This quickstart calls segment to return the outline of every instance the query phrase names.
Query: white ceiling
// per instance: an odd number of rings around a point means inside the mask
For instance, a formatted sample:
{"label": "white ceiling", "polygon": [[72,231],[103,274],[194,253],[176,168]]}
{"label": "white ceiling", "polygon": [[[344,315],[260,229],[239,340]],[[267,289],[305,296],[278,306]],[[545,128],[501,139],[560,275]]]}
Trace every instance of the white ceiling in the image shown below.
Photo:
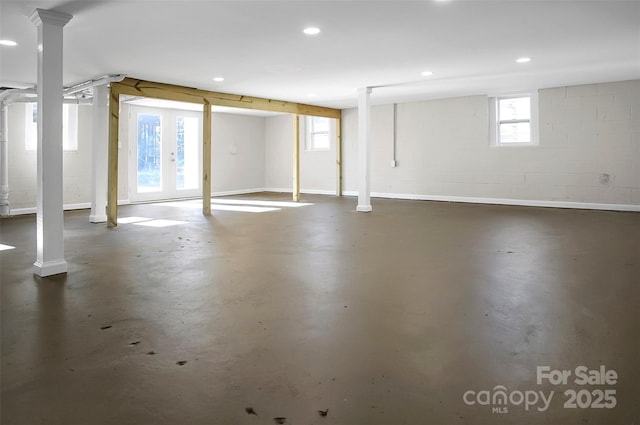
{"label": "white ceiling", "polygon": [[[478,94],[496,94],[548,87],[634,79],[640,78],[640,1],[452,0],[448,1],[322,0],[273,1],[137,0],[0,0],[0,38],[18,41],[17,47],[0,46],[0,86],[36,84],[36,28],[28,18],[36,8],[52,9],[75,15],[64,30],[64,85],[69,85],[107,74],[122,73],[132,77],[205,89],[341,108],[356,106],[358,87],[375,86],[371,100],[377,104]],[[310,25],[320,27],[321,33],[313,37],[304,35],[301,30]],[[521,56],[531,56],[532,62],[520,65],[514,61]],[[223,75],[226,81],[217,84],[211,78]],[[420,76],[426,69],[434,73],[429,77]]]}

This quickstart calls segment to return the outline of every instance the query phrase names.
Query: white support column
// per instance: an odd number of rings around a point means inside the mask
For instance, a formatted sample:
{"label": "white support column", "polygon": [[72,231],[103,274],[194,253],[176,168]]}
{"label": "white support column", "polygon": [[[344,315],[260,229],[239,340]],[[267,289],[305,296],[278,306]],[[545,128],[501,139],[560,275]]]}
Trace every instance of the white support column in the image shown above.
{"label": "white support column", "polygon": [[371,112],[370,95],[372,89],[369,87],[358,89],[358,190],[358,204],[356,210],[359,212],[371,212],[372,208],[370,200],[370,141],[371,123],[370,118]]}
{"label": "white support column", "polygon": [[10,211],[9,199],[8,172],[8,136],[7,132],[8,120],[8,107],[4,101],[0,100],[0,216],[4,216],[9,215]]}
{"label": "white support column", "polygon": [[38,8],[31,16],[31,22],[38,27],[38,82],[37,86],[38,100],[37,184],[37,214],[36,219],[37,229],[37,256],[34,266],[34,274],[43,277],[67,272],[67,264],[64,258],[63,183],[62,111],[63,97],[63,27],[73,16]]}
{"label": "white support column", "polygon": [[108,93],[107,84],[94,86],[93,99],[93,132],[92,155],[92,190],[90,222],[95,223],[107,222],[106,208],[107,198],[108,153]]}

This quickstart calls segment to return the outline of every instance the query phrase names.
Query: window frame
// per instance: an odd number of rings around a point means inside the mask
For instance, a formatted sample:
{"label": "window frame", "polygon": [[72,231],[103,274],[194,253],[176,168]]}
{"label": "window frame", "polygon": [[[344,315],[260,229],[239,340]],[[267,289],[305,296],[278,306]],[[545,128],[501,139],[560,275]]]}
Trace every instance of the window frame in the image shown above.
{"label": "window frame", "polygon": [[[502,147],[531,146],[535,146],[539,145],[538,128],[538,92],[536,90],[528,92],[507,94],[507,95],[489,96],[490,135],[490,145]],[[529,119],[500,120],[500,100],[516,99],[514,98],[528,98],[530,103],[530,114]],[[530,131],[530,140],[527,142],[511,142],[505,143],[500,141],[500,126],[503,124],[511,124],[514,123],[529,123]]]}
{"label": "window frame", "polygon": [[[334,128],[332,120],[329,118],[325,117],[305,116],[303,123],[302,133],[304,136],[304,143],[305,151],[330,151],[332,148],[333,133],[332,130]],[[315,118],[327,119],[327,131],[318,132],[314,132],[313,118]],[[326,134],[328,146],[324,147],[317,147],[314,138],[314,134]]]}
{"label": "window frame", "polygon": [[[62,135],[63,151],[68,152],[78,152],[78,104],[72,103],[63,103],[62,128]],[[25,122],[24,132],[25,140],[25,151],[37,151],[37,114],[36,121],[33,121],[34,107],[37,112],[38,102],[28,102],[24,104]]]}

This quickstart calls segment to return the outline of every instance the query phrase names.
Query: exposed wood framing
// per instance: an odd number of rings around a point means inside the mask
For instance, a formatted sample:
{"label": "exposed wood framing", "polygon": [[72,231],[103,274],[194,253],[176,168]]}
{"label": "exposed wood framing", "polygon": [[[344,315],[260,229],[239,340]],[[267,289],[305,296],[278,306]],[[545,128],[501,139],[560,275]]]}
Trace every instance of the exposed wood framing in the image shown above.
{"label": "exposed wood framing", "polygon": [[209,91],[192,88],[128,78],[126,78],[120,82],[112,83],[118,92],[123,94],[202,104],[208,102],[212,105],[242,108],[276,112],[297,114],[333,118],[340,118],[342,112],[337,109],[270,99]]}
{"label": "exposed wood framing", "polygon": [[211,173],[212,161],[211,154],[212,132],[212,122],[211,105],[205,101],[203,109],[203,166],[202,171],[203,209],[203,215],[211,215]]}
{"label": "exposed wood framing", "polygon": [[300,199],[300,116],[294,113],[293,118],[293,201],[297,203]]}
{"label": "exposed wood framing", "polygon": [[[341,117],[341,110],[317,106],[263,98],[216,92],[168,84],[146,81],[127,77],[119,82],[112,82],[110,86],[109,129],[109,161],[107,222],[108,228],[117,226],[118,152],[118,137],[119,103],[120,95],[138,96],[168,100],[194,103],[205,105],[203,116],[203,214],[210,214],[211,172],[211,106],[223,106],[294,114],[295,139],[296,147],[294,151],[294,200],[298,201],[300,196],[299,143],[299,115],[305,115],[332,118],[338,119],[338,128]],[[341,164],[341,153],[338,153],[339,187],[338,193],[341,194],[342,177]]]}
{"label": "exposed wood framing", "polygon": [[117,211],[118,189],[118,148],[119,114],[120,98],[118,90],[110,90],[109,111],[109,129],[108,162],[108,186],[107,209],[107,227],[112,228],[117,227]]}

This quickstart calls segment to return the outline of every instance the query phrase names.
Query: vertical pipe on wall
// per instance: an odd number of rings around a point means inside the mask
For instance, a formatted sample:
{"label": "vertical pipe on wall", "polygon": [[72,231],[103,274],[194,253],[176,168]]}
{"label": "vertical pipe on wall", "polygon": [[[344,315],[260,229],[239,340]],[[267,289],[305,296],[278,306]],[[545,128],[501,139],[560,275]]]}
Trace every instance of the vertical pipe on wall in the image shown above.
{"label": "vertical pipe on wall", "polygon": [[297,203],[300,199],[300,117],[298,114],[294,114],[293,117],[293,201]]}
{"label": "vertical pipe on wall", "polygon": [[203,215],[211,215],[211,176],[212,160],[211,156],[212,130],[212,120],[211,105],[206,100],[203,106],[203,184],[202,188],[203,192]]}
{"label": "vertical pipe on wall", "polygon": [[107,227],[114,228],[117,226],[117,206],[118,184],[118,164],[119,124],[119,117],[120,97],[119,93],[115,87],[116,84],[112,84],[110,89],[109,112],[109,134],[108,157],[108,185],[107,208]]}
{"label": "vertical pipe on wall", "polygon": [[370,101],[371,87],[367,87],[358,89],[358,204],[356,210],[359,212],[369,212],[373,210],[370,201],[370,131],[371,124],[370,120],[371,108]]}
{"label": "vertical pipe on wall", "polygon": [[337,118],[335,122],[336,128],[336,184],[336,196],[342,196],[342,181],[343,177],[342,162],[342,149],[341,126],[341,118]]}
{"label": "vertical pipe on wall", "polygon": [[8,162],[8,133],[7,129],[8,123],[8,106],[4,101],[0,101],[0,215],[3,216],[9,215],[10,211],[9,199]]}

